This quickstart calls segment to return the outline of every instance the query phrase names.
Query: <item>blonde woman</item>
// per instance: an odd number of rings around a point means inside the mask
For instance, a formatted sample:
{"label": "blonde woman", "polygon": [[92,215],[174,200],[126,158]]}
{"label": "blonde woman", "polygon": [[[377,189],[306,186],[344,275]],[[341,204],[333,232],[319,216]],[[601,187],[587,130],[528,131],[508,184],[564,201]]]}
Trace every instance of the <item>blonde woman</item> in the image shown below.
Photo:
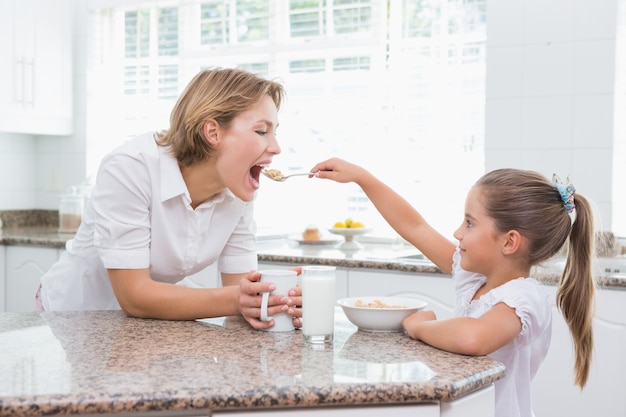
{"label": "blonde woman", "polygon": [[[253,201],[259,186],[259,173],[281,151],[276,136],[278,121],[277,113],[284,98],[284,89],[280,84],[237,69],[212,69],[202,71],[191,80],[172,110],[168,130],[140,135],[107,155],[102,161],[83,221],[74,239],[68,242],[67,249],[60,259],[42,278],[38,297],[40,308],[46,310],[77,310],[122,309],[128,316],[180,320],[240,314],[255,328],[270,328],[274,322],[260,322],[260,297],[256,294],[273,289],[271,284],[258,282]],[[214,263],[218,265],[223,284],[221,288],[189,288],[174,284]],[[295,298],[275,296],[270,301],[268,316],[291,308],[294,317]]]}

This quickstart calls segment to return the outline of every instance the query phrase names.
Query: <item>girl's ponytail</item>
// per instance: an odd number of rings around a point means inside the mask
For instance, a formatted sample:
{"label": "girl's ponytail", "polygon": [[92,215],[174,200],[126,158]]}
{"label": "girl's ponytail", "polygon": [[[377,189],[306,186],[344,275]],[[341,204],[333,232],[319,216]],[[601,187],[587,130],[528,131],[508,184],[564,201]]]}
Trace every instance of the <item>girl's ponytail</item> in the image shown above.
{"label": "girl's ponytail", "polygon": [[594,237],[593,216],[589,201],[581,195],[575,194],[575,219],[572,225],[567,253],[566,265],[559,283],[556,295],[557,306],[562,313],[573,337],[575,352],[575,382],[582,390],[587,382],[593,349],[593,334],[592,323],[594,310],[595,288],[595,283],[592,272],[592,259],[594,252]]}

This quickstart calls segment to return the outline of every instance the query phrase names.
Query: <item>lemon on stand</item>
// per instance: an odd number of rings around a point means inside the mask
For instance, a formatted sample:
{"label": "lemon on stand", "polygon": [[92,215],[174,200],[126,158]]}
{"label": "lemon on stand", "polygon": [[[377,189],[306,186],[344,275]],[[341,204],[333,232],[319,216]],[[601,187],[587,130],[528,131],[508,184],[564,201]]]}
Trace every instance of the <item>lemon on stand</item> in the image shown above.
{"label": "lemon on stand", "polygon": [[363,228],[365,227],[363,223],[361,222],[355,221],[351,218],[347,218],[343,221],[339,221],[334,223],[333,228]]}

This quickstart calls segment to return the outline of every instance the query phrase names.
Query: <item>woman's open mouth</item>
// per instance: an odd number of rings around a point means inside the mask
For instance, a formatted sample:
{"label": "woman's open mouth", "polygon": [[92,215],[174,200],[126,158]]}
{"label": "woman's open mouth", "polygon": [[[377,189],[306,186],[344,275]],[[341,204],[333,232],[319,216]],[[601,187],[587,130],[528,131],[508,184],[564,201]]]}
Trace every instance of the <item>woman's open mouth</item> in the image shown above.
{"label": "woman's open mouth", "polygon": [[250,176],[258,183],[260,178],[261,172],[265,167],[260,165],[255,165],[250,168]]}

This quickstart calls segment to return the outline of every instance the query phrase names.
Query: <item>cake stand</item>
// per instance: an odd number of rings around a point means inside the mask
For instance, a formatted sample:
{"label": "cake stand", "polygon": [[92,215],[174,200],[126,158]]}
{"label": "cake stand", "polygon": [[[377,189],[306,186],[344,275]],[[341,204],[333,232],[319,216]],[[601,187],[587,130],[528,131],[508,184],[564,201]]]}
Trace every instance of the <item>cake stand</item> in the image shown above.
{"label": "cake stand", "polygon": [[358,250],[364,248],[361,244],[354,240],[354,236],[366,234],[372,230],[368,228],[332,228],[328,230],[330,233],[343,236],[345,241],[337,247],[340,249],[347,250]]}

